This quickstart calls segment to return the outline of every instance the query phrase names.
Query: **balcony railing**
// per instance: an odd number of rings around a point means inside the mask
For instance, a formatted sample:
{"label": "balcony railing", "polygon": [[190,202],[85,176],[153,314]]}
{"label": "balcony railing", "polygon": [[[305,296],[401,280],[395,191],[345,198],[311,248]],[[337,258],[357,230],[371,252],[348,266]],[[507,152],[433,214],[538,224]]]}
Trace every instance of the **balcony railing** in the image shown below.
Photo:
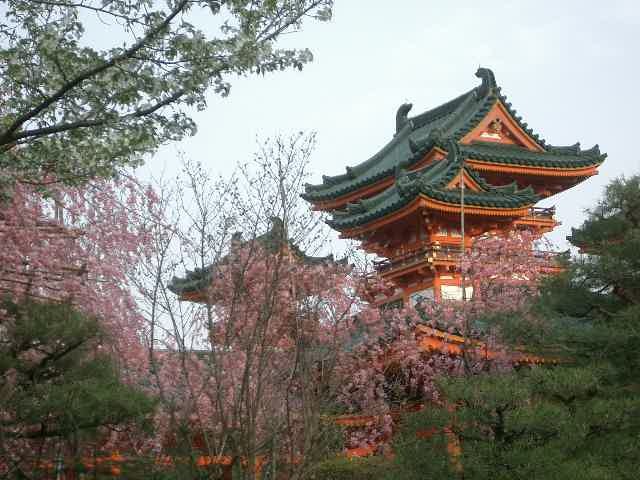
{"label": "balcony railing", "polygon": [[540,217],[552,219],[556,212],[555,206],[545,208],[541,207],[531,207],[529,216],[534,217]]}
{"label": "balcony railing", "polygon": [[[462,250],[461,246],[441,245],[431,245],[402,258],[393,260],[387,259],[373,263],[379,274],[385,274],[396,270],[400,270],[413,265],[417,265],[424,262],[435,264],[445,265],[459,262]],[[533,249],[532,254],[537,261],[545,260],[549,260],[549,265],[546,269],[555,271],[559,269],[559,259],[563,253]]]}
{"label": "balcony railing", "polygon": [[392,270],[396,270],[427,261],[430,259],[434,263],[439,262],[454,262],[459,261],[460,255],[462,250],[461,246],[443,245],[436,245],[434,244],[420,249],[393,261],[387,259],[379,262],[374,262],[376,270],[380,273],[386,273]]}

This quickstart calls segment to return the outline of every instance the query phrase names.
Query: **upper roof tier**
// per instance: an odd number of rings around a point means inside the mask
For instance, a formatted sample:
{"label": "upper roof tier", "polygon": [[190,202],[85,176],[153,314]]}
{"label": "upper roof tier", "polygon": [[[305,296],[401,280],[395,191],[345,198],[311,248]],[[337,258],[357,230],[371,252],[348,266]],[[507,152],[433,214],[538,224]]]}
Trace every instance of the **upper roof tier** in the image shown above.
{"label": "upper roof tier", "polygon": [[323,183],[318,185],[307,184],[303,197],[322,209],[325,202],[330,211],[351,201],[357,192],[377,185],[388,187],[397,168],[414,169],[421,167],[426,155],[434,149],[445,149],[452,140],[458,144],[464,157],[482,164],[520,166],[525,174],[533,174],[531,168],[535,167],[538,175],[571,176],[581,179],[593,174],[595,168],[606,158],[606,154],[601,153],[597,145],[588,150],[581,150],[579,144],[563,147],[549,145],[519,117],[497,85],[492,71],[482,67],[475,73],[482,81],[479,86],[440,106],[413,117],[407,117],[412,104],[402,104],[396,115],[396,134],[375,156],[355,166],[346,168],[346,173],[335,176],[323,176]]}

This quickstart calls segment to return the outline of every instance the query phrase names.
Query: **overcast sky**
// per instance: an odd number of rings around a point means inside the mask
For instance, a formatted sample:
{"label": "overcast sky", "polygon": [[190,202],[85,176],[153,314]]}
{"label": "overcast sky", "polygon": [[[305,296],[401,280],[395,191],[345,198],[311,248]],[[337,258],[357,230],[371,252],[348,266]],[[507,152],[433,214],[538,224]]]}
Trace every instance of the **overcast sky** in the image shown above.
{"label": "overcast sky", "polygon": [[286,36],[281,45],[311,48],[316,59],[301,72],[288,72],[234,80],[229,98],[211,97],[208,110],[194,114],[199,130],[198,135],[164,148],[147,166],[156,171],[164,166],[171,172],[181,152],[221,174],[229,174],[236,163],[252,156],[256,137],[316,130],[319,142],[311,164],[314,184],[320,181],[322,174],[343,174],[345,166],[358,164],[371,156],[394,135],[396,107],[407,101],[414,104],[411,116],[434,107],[480,84],[474,73],[479,65],[491,68],[509,101],[533,129],[553,145],[569,145],[579,141],[584,149],[597,143],[609,156],[600,169],[600,174],[569,190],[544,201],[541,206],[556,205],[561,224],[551,239],[562,247],[571,227],[582,222],[584,209],[596,202],[606,182],[618,176],[640,173],[640,156],[636,150],[640,107],[640,2],[636,0],[526,1],[337,0],[331,23],[307,23],[301,32]]}

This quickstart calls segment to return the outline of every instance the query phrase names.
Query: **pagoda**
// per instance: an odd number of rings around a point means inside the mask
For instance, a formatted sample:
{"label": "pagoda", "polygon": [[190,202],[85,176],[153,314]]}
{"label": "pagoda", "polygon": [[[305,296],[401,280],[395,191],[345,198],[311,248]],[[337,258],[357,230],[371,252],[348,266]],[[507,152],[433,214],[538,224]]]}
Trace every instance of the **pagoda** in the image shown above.
{"label": "pagoda", "polygon": [[380,275],[397,287],[396,294],[384,302],[414,302],[421,298],[441,299],[464,298],[459,270],[461,252],[471,247],[473,238],[488,232],[502,232],[522,228],[532,229],[540,234],[551,231],[558,223],[554,218],[554,209],[535,208],[538,201],[570,188],[595,174],[606,157],[597,146],[582,151],[579,142],[571,146],[554,146],[547,143],[522,120],[502,93],[491,70],[480,67],[475,75],[481,79],[480,85],[444,104],[413,117],[408,116],[412,104],[401,104],[396,115],[396,130],[392,139],[372,157],[336,176],[323,176],[322,185],[307,185],[303,197],[313,205],[314,209],[330,213],[327,223],[345,238],[360,241],[362,249],[381,258],[375,265]]}

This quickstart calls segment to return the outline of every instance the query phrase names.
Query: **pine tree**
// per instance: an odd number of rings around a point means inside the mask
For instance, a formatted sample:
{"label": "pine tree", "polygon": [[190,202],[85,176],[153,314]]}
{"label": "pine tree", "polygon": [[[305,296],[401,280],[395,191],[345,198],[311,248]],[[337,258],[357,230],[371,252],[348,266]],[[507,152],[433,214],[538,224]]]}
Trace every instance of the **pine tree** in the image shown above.
{"label": "pine tree", "polygon": [[26,300],[18,304],[6,299],[0,306],[0,449],[0,474],[14,475],[27,474],[34,466],[61,456],[65,457],[86,455],[92,439],[107,437],[110,429],[144,425],[153,408],[153,400],[141,391],[124,383],[119,376],[117,364],[100,345],[107,340],[98,320],[79,312],[69,305]]}

